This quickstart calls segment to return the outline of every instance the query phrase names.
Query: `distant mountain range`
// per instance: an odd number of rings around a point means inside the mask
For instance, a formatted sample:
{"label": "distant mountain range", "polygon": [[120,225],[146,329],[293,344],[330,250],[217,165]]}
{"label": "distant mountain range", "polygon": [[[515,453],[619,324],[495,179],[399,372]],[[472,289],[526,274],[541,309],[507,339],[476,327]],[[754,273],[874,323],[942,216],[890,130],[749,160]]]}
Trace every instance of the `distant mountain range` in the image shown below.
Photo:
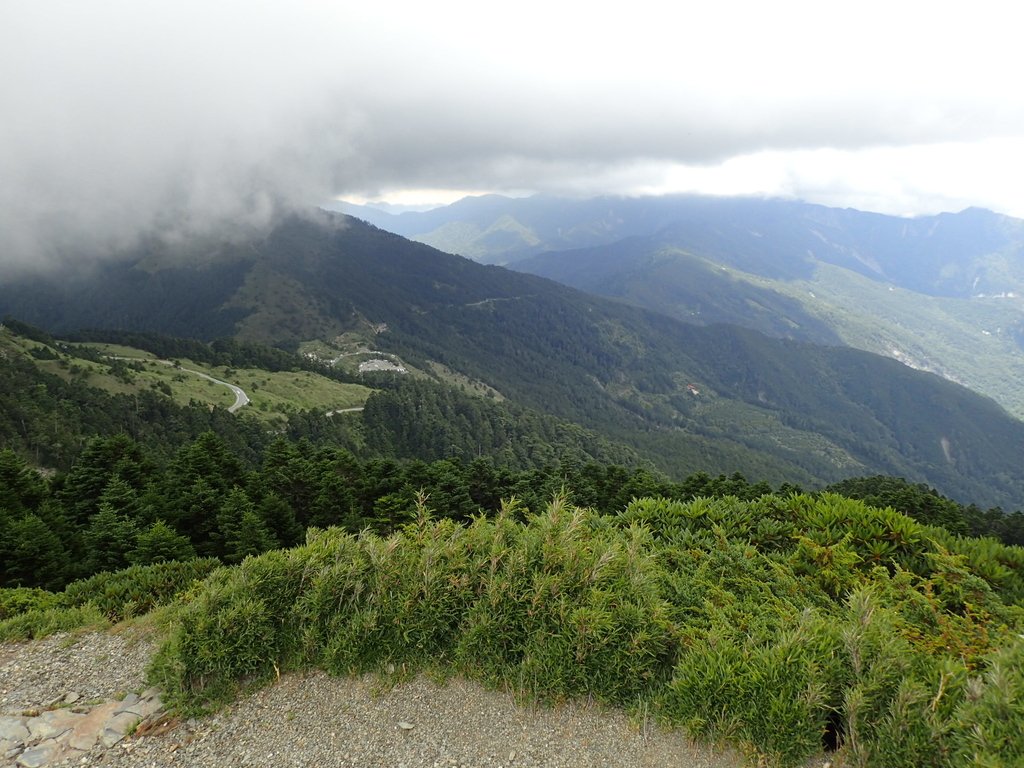
{"label": "distant mountain range", "polygon": [[855,347],[891,357],[917,368],[934,372],[991,396],[1019,417],[1024,417],[1024,241],[1024,221],[979,209],[910,219],[819,206],[793,201],[682,196],[577,200],[489,197],[468,199],[430,212],[396,215],[362,210],[377,226],[486,262],[495,262],[699,324],[734,323],[775,336]]}
{"label": "distant mountain range", "polygon": [[678,195],[634,198],[604,197],[579,200],[546,197],[512,198],[492,195],[470,198],[429,211],[394,214],[364,206],[343,206],[347,212],[389,231],[486,263],[510,264],[541,253],[593,248],[636,238],[654,238],[744,272],[774,279],[809,278],[820,263],[831,264],[898,287],[933,296],[964,297],[999,294],[1024,288],[1024,221],[976,208],[957,213],[909,219],[785,200]]}
{"label": "distant mountain range", "polygon": [[987,398],[894,361],[848,348],[772,338],[733,326],[696,326],[661,314],[586,295],[551,281],[450,255],[343,216],[323,214],[315,219],[289,219],[266,236],[246,242],[212,242],[145,248],[82,273],[0,284],[0,311],[57,332],[87,327],[124,328],[206,338],[229,335],[292,347],[317,339],[339,351],[373,348],[397,357],[415,374],[486,384],[490,391],[532,409],[568,419],[630,446],[676,477],[695,471],[742,471],[753,477],[817,484],[853,475],[884,473],[928,483],[954,497],[987,505],[1024,506],[1024,481],[1019,472],[1019,456],[1024,454],[1024,426]]}

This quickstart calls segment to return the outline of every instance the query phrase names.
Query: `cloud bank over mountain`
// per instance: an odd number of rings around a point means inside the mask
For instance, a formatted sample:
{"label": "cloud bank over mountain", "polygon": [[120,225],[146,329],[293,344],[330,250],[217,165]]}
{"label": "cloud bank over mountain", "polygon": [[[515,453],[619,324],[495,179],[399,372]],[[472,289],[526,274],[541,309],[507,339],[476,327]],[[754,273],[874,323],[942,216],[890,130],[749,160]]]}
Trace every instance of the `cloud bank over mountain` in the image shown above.
{"label": "cloud bank over mountain", "polygon": [[674,8],[643,2],[622,6],[522,3],[502,9],[471,3],[412,4],[184,2],[151,5],[121,0],[99,4],[45,1],[5,4],[0,13],[0,263],[9,266],[57,262],[63,252],[109,252],[155,230],[172,237],[233,223],[249,227],[340,194],[372,196],[418,187],[578,194],[689,191],[791,195],[906,214],[974,203],[1024,214],[1024,201],[1007,180],[1024,173],[1024,96],[1008,85],[1022,64],[1013,26],[999,3],[965,7],[912,2],[888,9],[880,4],[732,3]]}

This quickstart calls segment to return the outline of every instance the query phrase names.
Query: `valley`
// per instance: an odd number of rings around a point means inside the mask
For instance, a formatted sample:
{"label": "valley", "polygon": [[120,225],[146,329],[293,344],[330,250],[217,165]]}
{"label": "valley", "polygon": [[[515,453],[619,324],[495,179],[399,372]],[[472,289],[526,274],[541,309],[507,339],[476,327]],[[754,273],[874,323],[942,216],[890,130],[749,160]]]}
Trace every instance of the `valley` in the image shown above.
{"label": "valley", "polygon": [[[800,339],[779,339],[729,325],[697,325],[562,287],[550,281],[445,254],[346,217],[321,214],[288,220],[256,242],[213,244],[209,261],[186,263],[169,253],[164,267],[150,255],[127,254],[95,273],[67,276],[60,286],[31,280],[0,286],[0,311],[56,331],[93,327],[175,334],[210,340],[232,332],[239,341],[278,345],[339,363],[337,372],[359,380],[359,365],[369,359],[397,361],[414,376],[459,387],[483,400],[503,401],[577,425],[630,449],[673,478],[699,471],[726,472],[814,487],[859,474],[887,474],[927,483],[956,498],[1012,508],[1024,506],[1024,479],[1018,478],[1012,456],[1024,451],[1024,424],[1009,417],[996,404],[961,387],[887,359],[837,345],[814,345]],[[321,391],[315,379],[276,383],[254,372],[228,377],[220,370],[190,366],[241,387],[253,400],[252,413],[281,414],[289,399],[324,412],[361,405],[364,394]],[[195,381],[189,386],[216,390],[215,398],[231,396],[210,382]],[[810,289],[798,285],[787,301]],[[689,384],[697,384],[702,396],[691,395]]]}

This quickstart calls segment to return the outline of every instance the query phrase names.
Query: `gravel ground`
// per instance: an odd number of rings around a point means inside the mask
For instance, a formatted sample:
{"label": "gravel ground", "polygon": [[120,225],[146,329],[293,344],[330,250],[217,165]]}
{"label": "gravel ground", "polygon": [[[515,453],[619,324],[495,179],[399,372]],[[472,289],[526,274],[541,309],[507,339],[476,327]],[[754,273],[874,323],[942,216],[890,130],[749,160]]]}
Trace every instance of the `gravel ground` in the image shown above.
{"label": "gravel ground", "polygon": [[71,691],[77,692],[84,701],[117,698],[125,693],[145,689],[145,668],[153,650],[151,643],[140,634],[105,632],[74,636],[60,634],[29,643],[17,644],[0,644],[0,714],[19,714],[25,710],[43,707]]}
{"label": "gravel ground", "polygon": [[516,706],[509,695],[485,690],[474,684],[456,679],[441,686],[421,676],[382,693],[376,689],[376,678],[340,679],[315,673],[286,677],[276,685],[252,695],[211,720],[188,723],[166,735],[138,742],[132,752],[114,750],[106,766],[315,766],[475,767],[498,768],[549,766],[556,768],[635,766],[694,768],[735,768],[743,763],[736,755],[716,754],[695,747],[679,734],[660,731],[641,733],[619,714],[575,704],[552,709]]}
{"label": "gravel ground", "polygon": [[[240,766],[279,768],[286,766],[388,766],[396,768],[496,768],[634,766],[689,768],[738,768],[746,764],[737,754],[693,746],[681,733],[632,724],[622,714],[582,703],[572,703],[553,708],[516,705],[511,696],[459,679],[440,684],[421,676],[382,691],[375,676],[345,679],[314,672],[289,676],[211,717],[183,722],[163,734],[127,740],[100,756],[90,755],[88,764],[111,766],[183,766],[189,768]],[[153,647],[148,641],[129,634],[97,633],[77,637],[57,636],[28,644],[0,646],[0,711],[13,712],[47,703],[73,689],[86,698],[102,698],[143,687],[144,669]]]}

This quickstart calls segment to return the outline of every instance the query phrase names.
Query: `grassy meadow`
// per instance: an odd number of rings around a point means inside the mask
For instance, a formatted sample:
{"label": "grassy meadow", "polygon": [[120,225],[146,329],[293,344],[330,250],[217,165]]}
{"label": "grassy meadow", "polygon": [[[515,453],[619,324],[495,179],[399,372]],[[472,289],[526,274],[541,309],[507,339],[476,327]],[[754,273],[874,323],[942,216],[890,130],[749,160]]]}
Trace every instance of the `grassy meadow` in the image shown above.
{"label": "grassy meadow", "polygon": [[229,388],[194,374],[198,372],[241,387],[252,402],[239,412],[266,421],[280,420],[289,412],[307,410],[324,412],[362,406],[372,390],[361,385],[339,382],[308,371],[287,371],[271,372],[259,369],[216,367],[186,359],[175,360],[171,366],[145,351],[117,344],[70,344],[53,347],[5,332],[0,337],[0,350],[7,346],[13,354],[32,354],[39,368],[67,380],[78,378],[89,385],[114,394],[131,394],[150,389],[162,392],[182,406],[194,401],[213,407],[229,408],[236,400]]}

